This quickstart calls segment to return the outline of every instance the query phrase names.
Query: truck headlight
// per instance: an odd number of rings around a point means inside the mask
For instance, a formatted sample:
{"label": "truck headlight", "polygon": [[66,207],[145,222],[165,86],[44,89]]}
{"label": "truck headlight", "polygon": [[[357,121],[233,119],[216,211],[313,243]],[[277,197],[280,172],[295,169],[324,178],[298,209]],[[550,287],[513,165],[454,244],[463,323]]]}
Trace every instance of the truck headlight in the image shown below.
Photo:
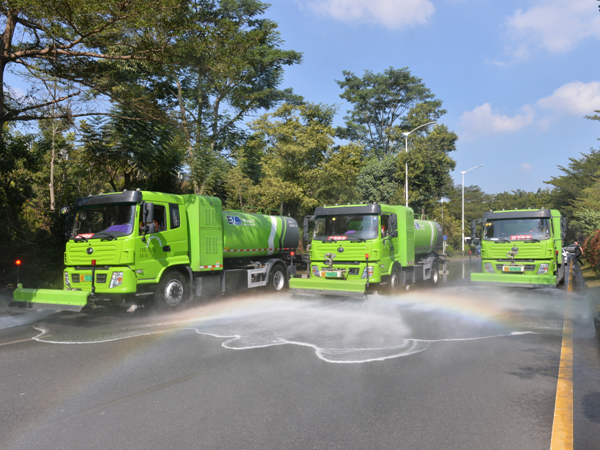
{"label": "truck headlight", "polygon": [[[369,266],[368,269],[368,276],[371,277],[373,276],[374,268],[373,266]],[[367,267],[365,267],[362,274],[361,279],[366,279],[367,277]]]}
{"label": "truck headlight", "polygon": [[320,272],[318,268],[318,266],[314,265],[312,267],[312,275],[315,276],[320,277]]}
{"label": "truck headlight", "polygon": [[110,289],[117,287],[121,285],[123,280],[123,272],[113,272],[110,283],[109,288]]}
{"label": "truck headlight", "polygon": [[69,276],[68,272],[64,272],[64,277],[65,285],[70,288],[71,288],[70,279],[69,281]]}
{"label": "truck headlight", "polygon": [[485,263],[484,264],[484,268],[487,272],[491,273],[495,273],[492,263],[487,262]]}
{"label": "truck headlight", "polygon": [[541,263],[537,273],[539,275],[548,273],[549,268],[549,264],[547,263]]}

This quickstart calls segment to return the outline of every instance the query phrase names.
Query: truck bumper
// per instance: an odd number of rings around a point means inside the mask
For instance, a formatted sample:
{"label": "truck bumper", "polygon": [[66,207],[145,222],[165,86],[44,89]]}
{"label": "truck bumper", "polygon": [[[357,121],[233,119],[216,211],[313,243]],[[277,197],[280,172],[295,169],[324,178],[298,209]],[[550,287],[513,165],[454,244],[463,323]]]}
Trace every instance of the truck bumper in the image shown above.
{"label": "truck bumper", "polygon": [[[95,290],[96,295],[101,294],[127,294],[136,293],[137,285],[137,277],[133,270],[127,267],[119,266],[111,266],[107,270],[97,269],[95,272],[96,275]],[[90,291],[92,286],[91,279],[92,271],[88,269],[81,270],[74,267],[68,267],[63,271],[68,273],[69,285],[65,285],[65,289],[78,289]],[[110,288],[112,276],[114,272],[122,273],[121,282],[116,286]],[[89,280],[85,281],[85,276],[89,276]]]}
{"label": "truck bumper", "polygon": [[33,289],[24,289],[20,283],[18,287],[13,294],[13,300],[9,304],[10,307],[18,307],[26,309],[39,310],[73,311],[78,312],[87,304],[88,297],[92,291],[75,290]]}
{"label": "truck bumper", "polygon": [[359,297],[364,295],[366,290],[366,280],[358,280],[326,279],[314,276],[310,278],[293,278],[289,280],[290,292],[295,293],[318,295],[326,295],[355,296]]}
{"label": "truck bumper", "polygon": [[550,287],[556,286],[556,276],[552,275],[533,275],[501,273],[494,274],[485,272],[487,273],[471,273],[471,284],[476,285],[492,285],[510,287],[527,287],[531,288]]}

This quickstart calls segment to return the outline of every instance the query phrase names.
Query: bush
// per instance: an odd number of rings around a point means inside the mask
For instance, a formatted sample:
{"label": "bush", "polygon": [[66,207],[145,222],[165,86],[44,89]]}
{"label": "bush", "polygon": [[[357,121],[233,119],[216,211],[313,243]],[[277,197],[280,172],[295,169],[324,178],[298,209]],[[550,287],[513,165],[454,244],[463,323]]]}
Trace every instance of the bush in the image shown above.
{"label": "bush", "polygon": [[582,247],[583,255],[590,264],[592,269],[598,274],[600,273],[600,230],[598,230],[589,235]]}
{"label": "bush", "polygon": [[447,245],[446,248],[446,255],[450,257],[452,257],[453,256],[455,252],[452,246],[451,245]]}

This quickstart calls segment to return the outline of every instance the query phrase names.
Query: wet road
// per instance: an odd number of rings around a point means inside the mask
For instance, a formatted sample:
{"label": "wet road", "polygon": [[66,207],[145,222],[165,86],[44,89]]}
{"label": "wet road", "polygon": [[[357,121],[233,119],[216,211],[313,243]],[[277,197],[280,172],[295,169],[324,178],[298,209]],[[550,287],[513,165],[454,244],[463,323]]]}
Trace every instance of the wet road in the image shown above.
{"label": "wet road", "polygon": [[365,300],[344,301],[321,298],[296,298],[289,295],[262,295],[228,299],[168,314],[111,310],[56,314],[34,313],[0,316],[1,405],[0,434],[3,449],[164,449],[549,449],[552,437],[565,440],[565,434],[558,435],[554,417],[563,418],[570,411],[556,410],[560,366],[566,323],[572,326],[573,371],[572,418],[575,449],[600,448],[600,370],[597,341],[587,298],[564,289],[526,290],[495,290],[464,285],[462,263],[452,263],[446,283],[434,290],[418,289],[393,297],[375,295]]}

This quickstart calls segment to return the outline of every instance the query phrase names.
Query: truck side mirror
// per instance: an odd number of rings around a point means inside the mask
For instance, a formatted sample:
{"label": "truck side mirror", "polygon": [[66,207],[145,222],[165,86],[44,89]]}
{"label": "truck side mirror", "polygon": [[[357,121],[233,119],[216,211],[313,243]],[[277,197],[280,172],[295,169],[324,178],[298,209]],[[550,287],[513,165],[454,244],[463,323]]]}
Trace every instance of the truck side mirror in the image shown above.
{"label": "truck side mirror", "polygon": [[477,237],[477,220],[472,220],[471,225],[471,232],[473,239]]}
{"label": "truck side mirror", "polygon": [[153,203],[145,202],[143,206],[142,216],[142,220],[145,226],[146,225],[150,223],[153,223],[154,219],[154,205]]}
{"label": "truck side mirror", "polygon": [[393,213],[392,213],[390,217],[390,234],[392,238],[394,238],[398,237],[398,233],[397,228],[398,228],[397,221],[397,215]]}
{"label": "truck side mirror", "polygon": [[309,239],[308,226],[309,228],[309,221],[314,220],[314,217],[316,216],[306,216],[305,215],[303,224],[304,230],[304,232],[303,237],[305,241],[308,241]]}
{"label": "truck side mirror", "polygon": [[561,238],[564,242],[566,239],[567,229],[568,225],[567,218],[562,216],[560,221],[561,223]]}

